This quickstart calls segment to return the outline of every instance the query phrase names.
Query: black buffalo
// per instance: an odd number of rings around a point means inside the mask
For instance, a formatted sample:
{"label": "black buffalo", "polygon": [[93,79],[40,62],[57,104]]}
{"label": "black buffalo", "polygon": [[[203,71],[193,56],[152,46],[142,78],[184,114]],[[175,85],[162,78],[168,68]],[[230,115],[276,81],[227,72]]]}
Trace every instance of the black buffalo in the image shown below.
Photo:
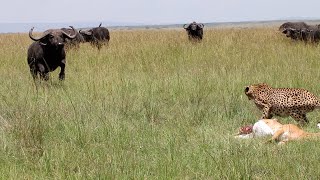
{"label": "black buffalo", "polygon": [[305,35],[304,41],[309,41],[313,43],[318,43],[320,40],[320,25],[309,25],[307,29],[302,29],[301,32],[304,37]]}
{"label": "black buffalo", "polygon": [[303,42],[307,42],[309,41],[313,42],[313,39],[314,33],[316,29],[309,29],[305,28],[301,29],[297,29],[287,28],[289,29],[285,29],[284,32],[287,32],[287,37],[291,37],[291,39],[300,40],[305,41]]}
{"label": "black buffalo", "polygon": [[294,40],[303,40],[303,35],[309,27],[305,22],[285,22],[287,23],[283,23],[279,28],[279,32],[280,31],[288,37],[289,37]]}
{"label": "black buffalo", "polygon": [[307,29],[309,28],[309,24],[308,26],[305,22],[285,22],[287,23],[283,23],[279,28],[279,31],[283,32],[286,29],[290,29],[288,28],[300,30],[305,28]]}
{"label": "black buffalo", "polygon": [[294,40],[301,40],[303,39],[303,35],[306,35],[306,30],[307,30],[306,28],[300,29],[288,28],[286,28],[282,30],[282,33],[286,35],[286,37],[288,37]]}
{"label": "black buffalo", "polygon": [[101,22],[100,25],[98,27],[92,28],[88,30],[80,30],[79,33],[83,36],[85,41],[88,42],[89,42],[94,46],[96,46],[100,51],[100,47],[101,49],[102,45],[107,44],[110,40],[110,36],[109,31],[107,28],[103,27],[101,27]]}
{"label": "black buffalo", "polygon": [[59,74],[59,80],[64,80],[65,76],[66,54],[64,48],[64,46],[66,39],[74,39],[76,36],[74,28],[70,26],[74,32],[73,35],[68,34],[60,29],[51,29],[47,30],[38,38],[33,37],[32,33],[34,28],[29,31],[29,36],[34,42],[29,46],[28,51],[28,55],[27,59],[30,69],[30,71],[34,79],[38,79],[38,72],[40,76],[40,79],[47,80],[49,79],[49,72],[54,71],[58,67],[62,68]]}
{"label": "black buffalo", "polygon": [[193,23],[188,24],[184,24],[183,28],[187,31],[189,39],[190,40],[202,40],[203,38],[203,32],[204,24],[200,23],[193,22]]}
{"label": "black buffalo", "polygon": [[320,26],[320,25],[307,25],[306,23],[302,22],[286,22],[279,27],[279,30],[288,37],[295,40],[301,40],[306,42],[310,41],[311,42],[319,42],[320,40],[319,34]]}
{"label": "black buffalo", "polygon": [[319,43],[320,41],[320,29],[316,28],[314,29],[308,29],[302,32],[304,34],[305,38],[306,39],[302,39],[306,42],[309,41],[312,43]]}
{"label": "black buffalo", "polygon": [[[65,44],[66,48],[70,48],[74,47],[79,48],[79,44],[85,42],[84,37],[77,31],[75,31],[76,35],[77,36],[73,39],[66,39],[66,40]],[[72,35],[74,34],[74,30],[71,28],[62,28],[60,29],[68,34]]]}

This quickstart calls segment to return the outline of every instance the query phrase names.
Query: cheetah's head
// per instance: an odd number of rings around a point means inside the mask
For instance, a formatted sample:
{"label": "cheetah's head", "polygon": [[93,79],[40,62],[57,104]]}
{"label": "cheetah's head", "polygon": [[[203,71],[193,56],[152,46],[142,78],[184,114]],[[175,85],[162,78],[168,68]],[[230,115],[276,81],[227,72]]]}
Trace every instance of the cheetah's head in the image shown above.
{"label": "cheetah's head", "polygon": [[256,99],[261,93],[264,89],[267,89],[271,87],[268,84],[264,83],[259,83],[261,84],[256,84],[250,85],[245,87],[245,93],[248,97],[249,100],[254,99]]}

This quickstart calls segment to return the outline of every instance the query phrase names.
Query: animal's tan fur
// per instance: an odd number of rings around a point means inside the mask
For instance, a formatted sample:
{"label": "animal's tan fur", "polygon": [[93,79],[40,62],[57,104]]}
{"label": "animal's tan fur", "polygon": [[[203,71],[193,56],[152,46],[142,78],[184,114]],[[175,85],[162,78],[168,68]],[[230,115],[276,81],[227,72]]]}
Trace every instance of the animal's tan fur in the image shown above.
{"label": "animal's tan fur", "polygon": [[280,124],[277,120],[273,119],[263,119],[264,122],[273,130],[274,130],[274,133],[270,141],[277,141],[281,144],[285,143],[289,141],[294,140],[304,139],[304,138],[320,136],[320,133],[312,133],[306,132],[297,126],[293,124],[283,124],[285,125]]}

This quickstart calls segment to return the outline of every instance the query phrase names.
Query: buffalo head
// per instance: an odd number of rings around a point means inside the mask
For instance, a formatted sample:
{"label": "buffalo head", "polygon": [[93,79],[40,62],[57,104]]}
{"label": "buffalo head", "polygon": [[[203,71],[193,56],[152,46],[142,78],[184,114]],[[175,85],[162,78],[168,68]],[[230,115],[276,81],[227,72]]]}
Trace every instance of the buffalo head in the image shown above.
{"label": "buffalo head", "polygon": [[202,40],[203,36],[203,32],[204,24],[193,22],[192,23],[188,24],[190,25],[184,24],[183,28],[187,31],[189,39],[189,40],[193,41],[195,40],[197,41]]}
{"label": "buffalo head", "polygon": [[284,28],[282,32],[282,33],[286,35],[286,37],[290,37],[292,39],[298,39],[300,36],[301,30],[290,28]]}
{"label": "buffalo head", "polygon": [[205,24],[199,23],[199,24],[195,22],[190,23],[188,26],[188,24],[184,24],[183,28],[184,26],[184,30],[185,29],[188,31],[196,31],[202,29],[203,29],[204,25]]}
{"label": "buffalo head", "polygon": [[73,34],[73,35],[68,34],[64,31],[60,29],[50,29],[44,32],[41,36],[37,38],[33,37],[32,33],[34,28],[34,27],[31,28],[29,32],[29,36],[32,40],[40,42],[41,45],[45,46],[49,46],[57,48],[63,48],[65,43],[66,39],[72,39],[76,37],[76,33],[75,29],[71,26],[70,26],[74,33]]}
{"label": "buffalo head", "polygon": [[294,40],[300,40],[307,41],[310,37],[310,33],[314,32],[312,31],[314,30],[310,30],[306,28],[298,29],[288,28],[286,28],[281,32],[287,36],[285,37],[288,37]]}
{"label": "buffalo head", "polygon": [[83,37],[86,42],[90,42],[90,41],[94,40],[93,31],[94,30],[91,29],[87,30],[79,30],[79,32]]}

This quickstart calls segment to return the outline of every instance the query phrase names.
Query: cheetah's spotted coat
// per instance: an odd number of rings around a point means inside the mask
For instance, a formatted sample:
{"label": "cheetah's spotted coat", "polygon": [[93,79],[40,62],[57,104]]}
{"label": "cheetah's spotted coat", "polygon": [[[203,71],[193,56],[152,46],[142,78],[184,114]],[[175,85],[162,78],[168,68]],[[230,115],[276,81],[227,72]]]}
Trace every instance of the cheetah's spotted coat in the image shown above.
{"label": "cheetah's spotted coat", "polygon": [[263,115],[260,119],[271,119],[274,115],[278,116],[283,117],[291,116],[293,118],[302,125],[309,122],[305,114],[312,111],[316,108],[320,108],[320,102],[318,98],[314,95],[308,91],[304,89],[290,88],[273,88],[268,85],[264,83],[258,84],[250,85],[245,88],[245,94],[248,96],[249,100],[253,100],[256,105],[259,109],[263,111]]}

